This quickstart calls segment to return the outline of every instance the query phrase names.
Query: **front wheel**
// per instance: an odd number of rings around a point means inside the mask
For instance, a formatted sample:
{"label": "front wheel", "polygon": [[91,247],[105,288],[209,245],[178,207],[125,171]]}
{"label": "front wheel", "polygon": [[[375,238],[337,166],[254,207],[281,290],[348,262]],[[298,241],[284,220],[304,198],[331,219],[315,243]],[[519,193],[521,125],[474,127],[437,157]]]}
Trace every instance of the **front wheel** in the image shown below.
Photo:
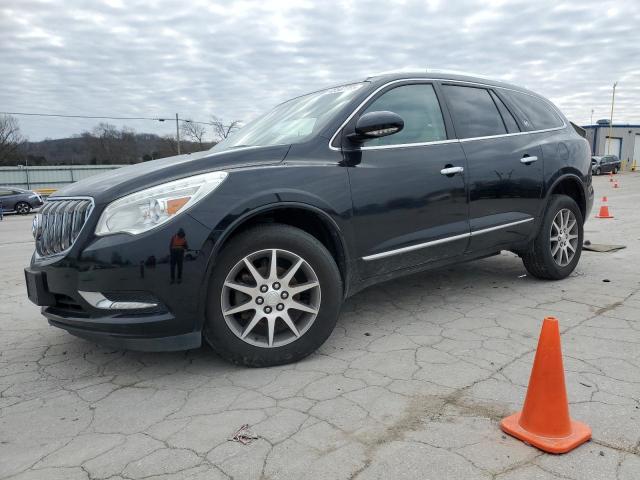
{"label": "front wheel", "polygon": [[583,240],[583,219],[581,211],[573,199],[565,195],[552,195],[538,234],[522,257],[523,262],[525,267],[530,274],[537,278],[558,280],[567,277],[575,268],[581,255]]}
{"label": "front wheel", "polygon": [[601,169],[599,168],[598,167],[595,171],[595,175],[597,176],[601,175]]}
{"label": "front wheel", "polygon": [[31,206],[28,203],[24,202],[18,202],[15,206],[15,211],[19,214],[24,215],[28,214],[31,210]]}
{"label": "front wheel", "polygon": [[619,170],[618,167],[614,167],[613,169],[613,173],[616,174],[617,174]]}
{"label": "front wheel", "polygon": [[235,363],[255,367],[264,367],[294,362],[305,357],[320,347],[332,332],[337,320],[342,300],[342,280],[334,259],[322,243],[306,232],[288,225],[272,224],[252,228],[232,238],[222,250],[216,262],[209,287],[204,338],[222,357]]}

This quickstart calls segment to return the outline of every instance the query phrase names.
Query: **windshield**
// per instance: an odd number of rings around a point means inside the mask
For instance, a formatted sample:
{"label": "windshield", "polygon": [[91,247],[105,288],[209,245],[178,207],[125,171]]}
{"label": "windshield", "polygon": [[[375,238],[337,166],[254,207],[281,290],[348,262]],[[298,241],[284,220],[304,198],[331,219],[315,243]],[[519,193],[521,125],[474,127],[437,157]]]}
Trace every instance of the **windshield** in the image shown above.
{"label": "windshield", "polygon": [[334,114],[347,104],[364,84],[358,83],[328,89],[295,98],[279,105],[268,113],[251,122],[213,147],[211,151],[219,151],[243,147],[299,143],[304,141],[324,127]]}

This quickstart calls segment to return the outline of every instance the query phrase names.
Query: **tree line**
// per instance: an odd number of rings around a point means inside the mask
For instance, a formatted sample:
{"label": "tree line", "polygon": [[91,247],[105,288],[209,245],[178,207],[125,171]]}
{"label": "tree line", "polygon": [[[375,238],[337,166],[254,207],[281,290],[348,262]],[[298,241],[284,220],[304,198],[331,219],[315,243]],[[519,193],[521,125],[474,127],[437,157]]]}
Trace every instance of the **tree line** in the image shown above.
{"label": "tree line", "polygon": [[[101,122],[92,129],[68,138],[50,139],[30,143],[20,130],[19,121],[12,115],[0,115],[0,166],[29,165],[108,164],[131,164],[171,156],[178,154],[178,141],[175,135],[160,136],[155,134],[140,133],[128,127],[119,128],[106,122]],[[212,117],[209,124],[196,123],[190,120],[183,120],[180,125],[180,153],[191,153],[208,149],[238,129],[241,123],[237,120],[226,123],[220,118]]]}

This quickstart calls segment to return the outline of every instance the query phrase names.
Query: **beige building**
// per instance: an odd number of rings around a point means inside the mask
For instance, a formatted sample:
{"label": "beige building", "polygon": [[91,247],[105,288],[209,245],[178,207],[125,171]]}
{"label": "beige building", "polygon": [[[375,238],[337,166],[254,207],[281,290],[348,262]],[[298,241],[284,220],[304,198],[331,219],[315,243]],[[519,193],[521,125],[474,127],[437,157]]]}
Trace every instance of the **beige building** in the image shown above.
{"label": "beige building", "polygon": [[587,125],[582,127],[586,132],[586,136],[591,146],[592,155],[599,156],[610,154],[618,156],[621,160],[624,169],[633,164],[634,160],[640,169],[640,124],[615,124],[610,128],[608,120],[600,120],[594,125]]}

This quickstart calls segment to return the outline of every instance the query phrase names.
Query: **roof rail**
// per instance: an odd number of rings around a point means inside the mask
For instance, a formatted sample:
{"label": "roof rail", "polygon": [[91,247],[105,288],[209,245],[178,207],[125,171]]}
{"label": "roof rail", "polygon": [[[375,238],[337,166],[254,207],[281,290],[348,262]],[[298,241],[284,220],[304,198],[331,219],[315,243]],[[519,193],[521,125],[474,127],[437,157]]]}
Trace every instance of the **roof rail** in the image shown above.
{"label": "roof rail", "polygon": [[429,73],[444,74],[457,75],[473,77],[483,79],[490,80],[494,80],[496,77],[490,77],[484,74],[473,72],[455,70],[445,69],[427,69],[428,74]]}
{"label": "roof rail", "polygon": [[438,69],[423,67],[406,67],[402,68],[374,73],[368,76],[367,79],[384,75],[403,73],[412,73],[421,72],[435,74],[445,74],[465,76],[488,80],[496,80],[496,78],[489,77],[483,74],[447,69]]}
{"label": "roof rail", "polygon": [[389,70],[372,73],[367,76],[367,80],[371,78],[377,77],[385,75],[404,73],[408,73],[423,72],[427,73],[428,69],[425,67],[404,67],[402,68]]}

